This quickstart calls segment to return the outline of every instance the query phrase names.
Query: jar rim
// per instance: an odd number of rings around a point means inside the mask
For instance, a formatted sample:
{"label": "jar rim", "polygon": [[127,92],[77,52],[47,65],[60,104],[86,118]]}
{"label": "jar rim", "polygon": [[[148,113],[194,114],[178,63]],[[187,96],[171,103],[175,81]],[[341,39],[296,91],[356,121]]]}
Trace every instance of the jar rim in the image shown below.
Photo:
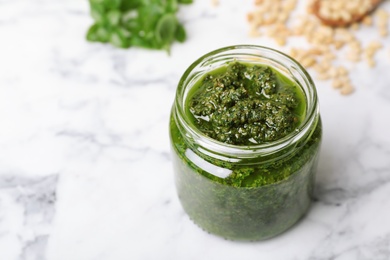
{"label": "jar rim", "polygon": [[[233,45],[214,50],[204,55],[199,58],[189,66],[182,76],[179,82],[176,94],[174,110],[175,119],[184,129],[190,138],[201,148],[206,151],[232,157],[251,157],[255,154],[258,156],[273,154],[280,151],[284,148],[298,142],[302,137],[307,135],[312,126],[317,120],[316,116],[319,112],[317,96],[317,92],[313,80],[304,67],[291,57],[277,50],[267,47],[256,45]],[[292,78],[302,89],[306,98],[306,109],[305,118],[296,130],[275,141],[251,145],[234,145],[221,142],[207,136],[197,128],[192,126],[190,119],[186,116],[185,107],[185,102],[187,97],[184,92],[186,90],[188,77],[193,73],[196,68],[203,65],[210,65],[209,62],[217,55],[233,52],[229,55],[244,55],[248,54],[252,56],[257,57],[261,60],[265,58],[264,54],[274,55],[272,61],[284,67],[292,74],[292,68],[304,79],[305,86],[302,86],[302,82],[297,82],[297,79]],[[285,62],[281,64],[280,60]],[[252,62],[256,64],[261,62]],[[291,75],[287,76],[291,79]],[[212,70],[211,68],[206,73]]]}

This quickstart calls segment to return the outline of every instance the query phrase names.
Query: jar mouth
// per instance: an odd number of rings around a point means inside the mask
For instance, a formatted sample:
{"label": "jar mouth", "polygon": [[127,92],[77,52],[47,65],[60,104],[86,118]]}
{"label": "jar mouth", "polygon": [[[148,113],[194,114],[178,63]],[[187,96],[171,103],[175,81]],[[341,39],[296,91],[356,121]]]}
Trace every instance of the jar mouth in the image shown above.
{"label": "jar mouth", "polygon": [[[255,154],[258,156],[264,156],[273,154],[280,151],[286,147],[295,144],[305,136],[309,134],[312,125],[316,123],[319,110],[318,105],[316,88],[312,79],[306,70],[295,60],[289,56],[281,52],[271,48],[254,45],[235,45],[221,48],[208,53],[204,55],[191,64],[180,79],[177,90],[174,111],[175,119],[181,129],[182,127],[186,134],[203,152],[215,154],[228,155],[232,157],[240,157],[244,158],[251,157]],[[306,112],[303,120],[296,130],[277,140],[270,142],[245,146],[229,144],[218,141],[209,137],[200,131],[190,120],[186,115],[185,106],[189,91],[194,85],[204,74],[224,65],[230,61],[241,61],[247,63],[267,65],[279,71],[295,82],[298,86],[302,88],[306,101]]]}

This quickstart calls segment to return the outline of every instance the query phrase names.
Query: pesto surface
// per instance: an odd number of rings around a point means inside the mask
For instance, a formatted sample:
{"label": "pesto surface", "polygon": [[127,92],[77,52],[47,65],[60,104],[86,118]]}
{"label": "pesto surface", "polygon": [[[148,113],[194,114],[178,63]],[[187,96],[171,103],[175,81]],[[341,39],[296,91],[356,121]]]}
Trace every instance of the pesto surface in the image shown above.
{"label": "pesto surface", "polygon": [[305,111],[305,98],[299,86],[279,72],[267,66],[261,65],[252,65],[235,61],[217,69],[207,74],[196,83],[189,94],[186,106],[194,123],[198,129],[206,135],[221,142],[237,145],[252,145],[275,141],[294,131],[299,125],[304,117]]}

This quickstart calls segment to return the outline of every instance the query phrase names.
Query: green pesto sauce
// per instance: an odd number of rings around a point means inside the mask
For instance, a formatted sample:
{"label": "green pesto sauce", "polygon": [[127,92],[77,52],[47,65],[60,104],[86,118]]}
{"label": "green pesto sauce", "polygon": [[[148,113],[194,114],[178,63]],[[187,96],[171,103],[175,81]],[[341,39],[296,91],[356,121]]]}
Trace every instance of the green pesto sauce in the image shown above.
{"label": "green pesto sauce", "polygon": [[[316,118],[316,122],[310,131],[310,135],[295,147],[292,153],[282,159],[278,155],[271,155],[267,162],[263,162],[263,158],[249,158],[236,163],[216,158],[199,151],[198,147],[187,141],[185,134],[179,128],[172,113],[170,121],[170,135],[173,152],[172,156],[177,190],[182,206],[193,221],[206,231],[234,240],[260,240],[272,237],[286,230],[299,220],[309,208],[313,191],[316,167],[322,135],[322,127],[320,117]],[[200,79],[190,91],[186,104],[188,117],[192,118],[193,124],[208,136],[222,142],[239,145],[250,145],[267,142],[281,138],[298,127],[305,115],[306,107],[304,96],[299,86],[277,71],[265,66],[252,66],[235,62],[209,73]],[[222,169],[230,174],[221,177],[218,172]],[[244,79],[246,73],[251,80]],[[260,128],[263,123],[266,128]],[[252,114],[253,109],[257,114]]]}
{"label": "green pesto sauce", "polygon": [[[281,161],[277,160],[264,164],[241,164],[229,163],[197,154],[197,162],[188,156],[190,148],[177,127],[175,120],[171,116],[170,127],[170,133],[173,151],[173,162],[177,192],[182,205],[189,216],[200,228],[228,239],[239,240],[261,240],[273,237],[285,231],[297,222],[307,211],[311,203],[314,186],[315,175],[322,133],[321,121],[318,122],[313,133],[305,145],[292,156]],[[201,166],[210,163],[222,168],[231,170],[231,174],[225,178],[218,177],[206,167]],[[202,159],[204,163],[199,163]]]}
{"label": "green pesto sauce", "polygon": [[261,65],[253,65],[235,61],[210,72],[202,77],[192,88],[186,101],[187,114],[197,128],[206,135],[218,141],[235,145],[255,145],[277,140],[296,130],[299,125],[305,117],[306,104],[304,95],[300,87],[294,82],[281,73],[267,66]]}

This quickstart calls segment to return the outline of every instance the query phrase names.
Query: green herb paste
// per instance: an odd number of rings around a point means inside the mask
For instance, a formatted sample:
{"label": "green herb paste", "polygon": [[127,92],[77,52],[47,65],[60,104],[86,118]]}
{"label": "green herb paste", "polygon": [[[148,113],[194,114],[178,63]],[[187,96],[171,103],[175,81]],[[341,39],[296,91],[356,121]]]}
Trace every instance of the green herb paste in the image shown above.
{"label": "green herb paste", "polygon": [[[172,114],[170,124],[170,135],[173,151],[173,161],[177,191],[183,207],[193,221],[207,231],[233,240],[257,240],[270,238],[284,231],[298,221],[310,206],[318,155],[322,133],[321,121],[318,116],[307,138],[290,149],[288,155],[282,156],[283,152],[264,158],[250,158],[237,161],[220,159],[208,155],[191,142],[179,128]],[[281,138],[297,128],[305,115],[306,105],[304,95],[299,87],[289,79],[272,68],[261,66],[254,66],[235,62],[209,73],[198,81],[191,90],[186,103],[187,115],[198,129],[208,136],[224,143],[245,146],[268,142]]]}
{"label": "green herb paste", "polygon": [[304,117],[305,113],[305,100],[301,89],[292,81],[282,74],[266,66],[257,65],[253,66],[237,62],[234,62],[205,75],[192,89],[187,100],[187,108],[191,114],[196,127],[209,137],[225,143],[237,145],[252,145],[275,141],[287,135],[296,129]]}

